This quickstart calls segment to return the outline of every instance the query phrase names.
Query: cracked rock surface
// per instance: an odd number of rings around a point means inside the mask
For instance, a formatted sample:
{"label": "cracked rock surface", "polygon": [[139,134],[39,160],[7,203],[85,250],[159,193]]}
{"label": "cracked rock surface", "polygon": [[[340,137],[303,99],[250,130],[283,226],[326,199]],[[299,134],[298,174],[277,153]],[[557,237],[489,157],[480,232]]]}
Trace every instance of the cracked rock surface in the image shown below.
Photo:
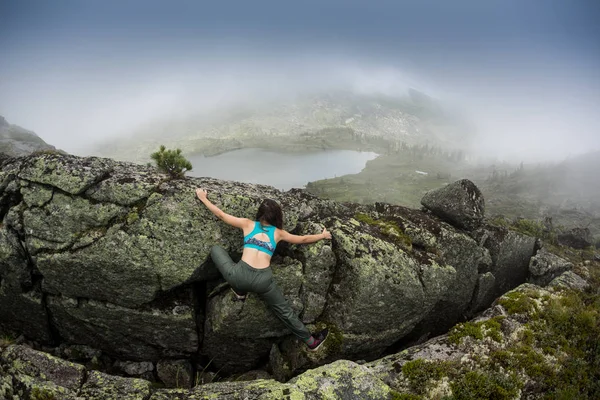
{"label": "cracked rock surface", "polygon": [[[372,205],[342,204],[316,198],[299,189],[282,192],[271,187],[201,178],[170,179],[149,167],[107,159],[54,154],[45,154],[6,160],[0,173],[0,328],[23,333],[29,338],[43,343],[88,345],[122,360],[152,361],[209,357],[216,369],[236,374],[258,368],[267,361],[272,348],[291,335],[258,298],[251,294],[245,303],[232,303],[229,288],[220,285],[220,276],[209,257],[211,245],[221,245],[235,258],[241,255],[242,233],[218,220],[195,198],[195,187],[207,188],[209,199],[229,214],[253,219],[259,204],[266,196],[282,204],[285,229],[296,234],[318,234],[324,225],[333,233],[333,240],[305,246],[280,244],[272,260],[275,277],[297,313],[312,328],[329,325],[338,338],[324,348],[324,356],[296,364],[299,371],[341,359],[372,360],[415,331],[432,332],[455,323],[476,308],[484,309],[500,294],[526,281],[530,259],[537,250],[531,238],[505,231],[485,234],[485,241],[425,212],[379,203]],[[483,199],[471,198],[478,191],[469,187],[467,200],[475,202],[477,212],[449,221],[462,228],[477,226],[483,213]],[[123,383],[118,390],[130,390],[131,385]],[[484,225],[479,229],[493,231]]]}

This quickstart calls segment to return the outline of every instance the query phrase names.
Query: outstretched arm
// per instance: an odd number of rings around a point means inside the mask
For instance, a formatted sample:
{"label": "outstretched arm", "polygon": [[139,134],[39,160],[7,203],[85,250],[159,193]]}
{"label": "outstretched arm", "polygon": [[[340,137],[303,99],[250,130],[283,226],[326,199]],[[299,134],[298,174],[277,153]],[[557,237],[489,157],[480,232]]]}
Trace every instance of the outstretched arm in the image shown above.
{"label": "outstretched arm", "polygon": [[327,239],[331,239],[331,233],[324,227],[322,234],[306,235],[295,235],[291,234],[284,230],[280,230],[280,240],[282,240],[294,244],[308,244],[317,242],[321,240]]}
{"label": "outstretched arm", "polygon": [[228,214],[223,211],[207,199],[207,193],[205,189],[196,188],[196,195],[209,210],[216,216],[227,224],[238,228],[243,229],[249,226],[253,222],[246,218],[239,218]]}

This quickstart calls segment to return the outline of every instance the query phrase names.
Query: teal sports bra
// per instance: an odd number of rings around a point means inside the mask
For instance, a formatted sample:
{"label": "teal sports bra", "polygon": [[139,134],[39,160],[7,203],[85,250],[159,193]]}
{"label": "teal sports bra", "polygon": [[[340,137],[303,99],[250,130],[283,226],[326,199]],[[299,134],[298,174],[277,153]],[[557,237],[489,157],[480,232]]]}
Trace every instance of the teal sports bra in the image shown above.
{"label": "teal sports bra", "polygon": [[[275,226],[269,225],[265,226],[261,225],[259,221],[255,221],[254,229],[250,233],[244,237],[244,248],[251,248],[256,249],[265,253],[271,256],[273,256],[277,244],[274,237],[276,228]],[[269,239],[269,242],[263,241],[253,237],[258,234],[263,233],[267,235]]]}

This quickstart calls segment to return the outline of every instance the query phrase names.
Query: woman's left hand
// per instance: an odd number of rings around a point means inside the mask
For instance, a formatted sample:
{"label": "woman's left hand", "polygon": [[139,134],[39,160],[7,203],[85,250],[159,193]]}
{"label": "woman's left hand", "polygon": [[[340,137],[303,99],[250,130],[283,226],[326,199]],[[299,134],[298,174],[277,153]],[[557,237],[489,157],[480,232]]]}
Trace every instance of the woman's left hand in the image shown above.
{"label": "woman's left hand", "polygon": [[196,194],[198,198],[202,201],[204,201],[206,198],[207,200],[207,191],[201,188],[197,188],[196,190]]}

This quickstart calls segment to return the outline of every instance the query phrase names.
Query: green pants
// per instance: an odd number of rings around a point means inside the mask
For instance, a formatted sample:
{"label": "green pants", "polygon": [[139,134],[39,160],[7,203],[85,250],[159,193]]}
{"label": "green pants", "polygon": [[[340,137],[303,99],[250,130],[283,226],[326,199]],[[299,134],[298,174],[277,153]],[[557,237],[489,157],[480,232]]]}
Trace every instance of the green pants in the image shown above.
{"label": "green pants", "polygon": [[235,292],[241,295],[250,292],[257,293],[261,299],[265,302],[274,313],[292,333],[306,342],[311,336],[310,332],[294,313],[289,303],[285,298],[281,290],[274,281],[271,268],[257,269],[240,260],[238,263],[234,263],[228,253],[221,246],[213,246],[211,249],[211,257],[216,266]]}

